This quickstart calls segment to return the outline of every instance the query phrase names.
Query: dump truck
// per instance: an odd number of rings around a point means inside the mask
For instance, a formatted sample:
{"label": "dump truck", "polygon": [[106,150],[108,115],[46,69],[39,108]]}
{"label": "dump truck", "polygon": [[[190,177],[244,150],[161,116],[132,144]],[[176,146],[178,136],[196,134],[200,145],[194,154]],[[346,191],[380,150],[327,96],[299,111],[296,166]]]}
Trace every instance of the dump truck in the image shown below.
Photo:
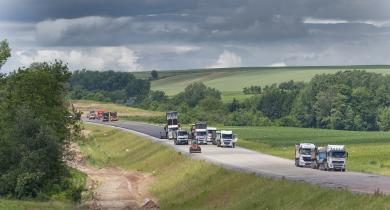
{"label": "dump truck", "polygon": [[100,109],[96,111],[97,113],[97,119],[100,119],[98,120],[103,119],[103,115],[105,112],[109,112],[109,110],[104,109]]}
{"label": "dump truck", "polygon": [[211,143],[215,145],[216,143],[215,138],[216,140],[216,133],[217,129],[214,127],[207,127],[207,143]]}
{"label": "dump truck", "polygon": [[198,144],[207,144],[207,123],[205,122],[200,122],[200,121],[192,125],[191,130],[191,139],[196,139],[198,142]]}
{"label": "dump truck", "polygon": [[216,142],[218,147],[230,147],[234,148],[236,144],[237,140],[236,136],[234,135],[232,131],[222,130],[216,132]]}
{"label": "dump truck", "polygon": [[176,139],[177,130],[178,130],[180,126],[178,120],[178,112],[176,112],[170,111],[172,112],[167,112],[166,115],[167,122],[164,128],[164,131],[165,129],[167,139],[172,140]]}
{"label": "dump truck", "polygon": [[90,111],[88,115],[87,113],[87,117],[89,120],[93,120],[97,118],[96,112],[94,111]]}
{"label": "dump truck", "polygon": [[298,167],[310,167],[312,162],[311,153],[316,147],[314,144],[308,143],[302,143],[295,145],[295,165]]}
{"label": "dump truck", "polygon": [[320,147],[316,150],[312,150],[311,156],[312,160],[311,168],[315,169],[326,170],[326,171],[330,170],[345,171],[346,169],[346,165],[348,154],[345,149],[345,145],[328,145],[325,147]]}
{"label": "dump truck", "polygon": [[118,120],[117,116],[117,112],[104,112],[103,115],[102,120],[103,122],[112,121],[116,121]]}
{"label": "dump truck", "polygon": [[188,145],[188,133],[187,131],[182,129],[178,129],[177,131],[176,138],[174,140],[174,144],[177,145]]}
{"label": "dump truck", "polygon": [[118,119],[117,112],[110,112],[110,121],[118,121]]}

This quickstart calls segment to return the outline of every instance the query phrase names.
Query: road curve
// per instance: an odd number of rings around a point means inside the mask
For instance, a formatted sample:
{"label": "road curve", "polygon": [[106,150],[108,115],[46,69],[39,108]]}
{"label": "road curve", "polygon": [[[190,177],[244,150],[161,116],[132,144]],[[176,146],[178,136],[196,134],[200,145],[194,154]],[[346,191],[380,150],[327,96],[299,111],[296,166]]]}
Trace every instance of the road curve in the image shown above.
{"label": "road curve", "polygon": [[299,168],[294,166],[294,161],[265,154],[240,147],[232,148],[220,148],[213,145],[201,145],[202,153],[194,154],[189,154],[188,146],[184,145],[174,145],[172,140],[159,139],[160,133],[164,129],[161,127],[143,123],[123,121],[114,122],[88,121],[86,122],[101,124],[135,132],[141,135],[161,144],[167,145],[182,153],[187,154],[193,158],[198,159],[205,160],[229,169],[237,170],[256,174],[257,175],[275,178],[284,178],[289,180],[300,181],[318,185],[323,187],[339,189],[345,189],[353,192],[368,193],[380,192],[384,194],[390,195],[390,177],[356,172],[332,172],[316,170],[308,168]]}

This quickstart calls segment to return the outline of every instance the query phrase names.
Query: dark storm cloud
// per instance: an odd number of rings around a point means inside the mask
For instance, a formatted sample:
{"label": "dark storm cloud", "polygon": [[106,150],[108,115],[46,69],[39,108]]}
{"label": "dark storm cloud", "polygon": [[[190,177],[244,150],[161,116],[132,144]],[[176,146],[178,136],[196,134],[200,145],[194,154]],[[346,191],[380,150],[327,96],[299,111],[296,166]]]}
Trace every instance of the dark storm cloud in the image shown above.
{"label": "dark storm cloud", "polygon": [[291,65],[355,64],[352,62],[377,63],[385,63],[390,60],[387,56],[390,42],[390,0],[230,0],[66,0],[0,0],[0,36],[7,36],[17,46],[26,46],[38,48],[62,49],[125,46],[137,51],[141,65],[152,68],[193,68],[212,66],[216,61],[230,58],[241,61],[243,65],[267,65],[284,63]]}

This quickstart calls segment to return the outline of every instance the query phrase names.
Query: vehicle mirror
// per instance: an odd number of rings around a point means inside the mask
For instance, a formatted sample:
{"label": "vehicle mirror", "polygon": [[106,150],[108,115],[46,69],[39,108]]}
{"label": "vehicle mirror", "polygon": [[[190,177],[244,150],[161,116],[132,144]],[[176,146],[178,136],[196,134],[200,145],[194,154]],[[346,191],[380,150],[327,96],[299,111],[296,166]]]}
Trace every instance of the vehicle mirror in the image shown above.
{"label": "vehicle mirror", "polygon": [[347,158],[349,154],[347,153],[349,152],[346,152],[346,156]]}

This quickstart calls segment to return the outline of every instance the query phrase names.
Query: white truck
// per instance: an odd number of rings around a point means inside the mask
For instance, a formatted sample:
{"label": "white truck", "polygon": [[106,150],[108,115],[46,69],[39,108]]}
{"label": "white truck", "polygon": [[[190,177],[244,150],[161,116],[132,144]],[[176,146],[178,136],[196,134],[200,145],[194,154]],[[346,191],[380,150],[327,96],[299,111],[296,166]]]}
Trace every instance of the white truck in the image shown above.
{"label": "white truck", "polygon": [[312,168],[317,168],[321,170],[332,170],[345,171],[346,169],[346,165],[348,154],[345,149],[345,145],[329,145],[325,147],[320,147],[313,156],[315,156],[314,160],[314,164],[312,164]]}
{"label": "white truck", "polygon": [[207,124],[208,123],[199,121],[197,122],[191,126],[191,139],[193,139],[197,140],[198,144],[207,144]]}
{"label": "white truck", "polygon": [[216,132],[216,142],[218,147],[230,147],[234,148],[237,141],[237,139],[235,135],[234,135],[232,131],[222,130]]}
{"label": "white truck", "polygon": [[208,143],[216,144],[216,140],[215,142],[216,137],[216,133],[217,129],[214,127],[207,127],[207,143]]}
{"label": "white truck", "polygon": [[308,143],[301,143],[296,145],[295,146],[295,165],[298,167],[310,167],[311,165],[312,160],[311,155],[311,151],[315,149],[316,148],[314,144]]}
{"label": "white truck", "polygon": [[177,131],[176,138],[174,141],[174,144],[177,145],[188,145],[188,140],[189,136],[187,131],[182,129],[178,129]]}
{"label": "white truck", "polygon": [[172,139],[176,139],[177,130],[179,129],[178,114],[177,112],[168,112],[166,113],[167,123],[164,129],[165,129],[167,139],[172,140]]}

